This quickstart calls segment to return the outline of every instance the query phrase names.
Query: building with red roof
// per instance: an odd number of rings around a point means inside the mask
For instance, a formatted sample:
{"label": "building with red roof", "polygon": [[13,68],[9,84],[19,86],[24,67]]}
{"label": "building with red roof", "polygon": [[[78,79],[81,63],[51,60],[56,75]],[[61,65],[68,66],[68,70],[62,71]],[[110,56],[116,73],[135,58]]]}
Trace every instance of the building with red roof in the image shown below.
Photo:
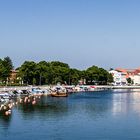
{"label": "building with red roof", "polygon": [[114,84],[117,85],[127,85],[128,84],[127,79],[130,78],[132,78],[130,79],[134,82],[131,82],[135,85],[140,85],[140,68],[134,69],[127,69],[121,68],[117,68],[114,70],[110,71],[110,73],[112,73],[114,80]]}

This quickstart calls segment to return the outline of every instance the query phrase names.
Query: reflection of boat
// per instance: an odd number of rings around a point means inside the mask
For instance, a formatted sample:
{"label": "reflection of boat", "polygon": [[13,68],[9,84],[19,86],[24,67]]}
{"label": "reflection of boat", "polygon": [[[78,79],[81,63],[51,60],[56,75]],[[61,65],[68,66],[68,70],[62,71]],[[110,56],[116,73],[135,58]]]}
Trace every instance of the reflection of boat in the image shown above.
{"label": "reflection of boat", "polygon": [[67,97],[69,95],[66,93],[59,93],[55,92],[50,94],[52,95],[50,96],[55,97]]}

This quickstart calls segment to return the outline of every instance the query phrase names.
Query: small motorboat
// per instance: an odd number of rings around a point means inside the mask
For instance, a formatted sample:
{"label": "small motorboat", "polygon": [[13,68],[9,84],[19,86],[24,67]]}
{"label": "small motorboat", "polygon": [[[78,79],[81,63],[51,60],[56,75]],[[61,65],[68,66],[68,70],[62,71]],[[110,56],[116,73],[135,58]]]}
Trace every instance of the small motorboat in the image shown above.
{"label": "small motorboat", "polygon": [[33,96],[34,95],[36,96],[39,95],[40,96],[44,94],[43,90],[42,90],[39,88],[32,88],[31,92]]}
{"label": "small motorboat", "polygon": [[1,93],[0,94],[0,102],[8,102],[11,98],[10,94],[7,92],[3,92]]}

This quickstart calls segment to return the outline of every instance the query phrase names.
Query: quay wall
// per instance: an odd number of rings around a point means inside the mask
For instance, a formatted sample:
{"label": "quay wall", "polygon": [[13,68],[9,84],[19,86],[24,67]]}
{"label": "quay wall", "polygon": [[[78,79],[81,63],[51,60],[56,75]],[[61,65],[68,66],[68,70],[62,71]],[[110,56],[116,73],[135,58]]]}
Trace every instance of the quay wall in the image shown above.
{"label": "quay wall", "polygon": [[140,86],[108,86],[105,85],[101,86],[96,86],[96,88],[100,88],[99,89],[101,88],[110,89],[140,89]]}
{"label": "quay wall", "polygon": [[[140,89],[140,86],[114,86],[102,85],[98,86],[100,85],[96,85],[95,88],[98,89]],[[33,86],[16,86],[12,87],[8,86],[10,87],[0,87],[0,92],[3,91],[20,90],[31,90]],[[38,87],[42,89],[44,89],[50,87],[46,85],[47,86],[36,86],[34,87]],[[84,86],[86,86],[85,84]]]}

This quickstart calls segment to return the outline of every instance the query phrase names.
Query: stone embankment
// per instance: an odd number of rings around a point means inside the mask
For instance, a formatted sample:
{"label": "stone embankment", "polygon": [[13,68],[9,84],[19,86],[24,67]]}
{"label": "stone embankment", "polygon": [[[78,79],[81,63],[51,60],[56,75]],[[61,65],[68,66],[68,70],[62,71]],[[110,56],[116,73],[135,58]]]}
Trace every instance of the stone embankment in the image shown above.
{"label": "stone embankment", "polygon": [[104,85],[102,86],[96,86],[96,88],[101,89],[99,88],[108,89],[140,89],[140,86],[108,86]]}
{"label": "stone embankment", "polygon": [[[140,86],[116,86],[102,85],[98,86],[98,85],[93,86],[97,89],[140,89]],[[1,91],[5,91],[20,90],[30,90],[34,87],[32,86],[16,86],[14,87],[0,87],[0,93]],[[38,86],[39,88],[44,89],[48,89],[51,87],[49,86]],[[83,86],[86,87],[86,85]]]}

